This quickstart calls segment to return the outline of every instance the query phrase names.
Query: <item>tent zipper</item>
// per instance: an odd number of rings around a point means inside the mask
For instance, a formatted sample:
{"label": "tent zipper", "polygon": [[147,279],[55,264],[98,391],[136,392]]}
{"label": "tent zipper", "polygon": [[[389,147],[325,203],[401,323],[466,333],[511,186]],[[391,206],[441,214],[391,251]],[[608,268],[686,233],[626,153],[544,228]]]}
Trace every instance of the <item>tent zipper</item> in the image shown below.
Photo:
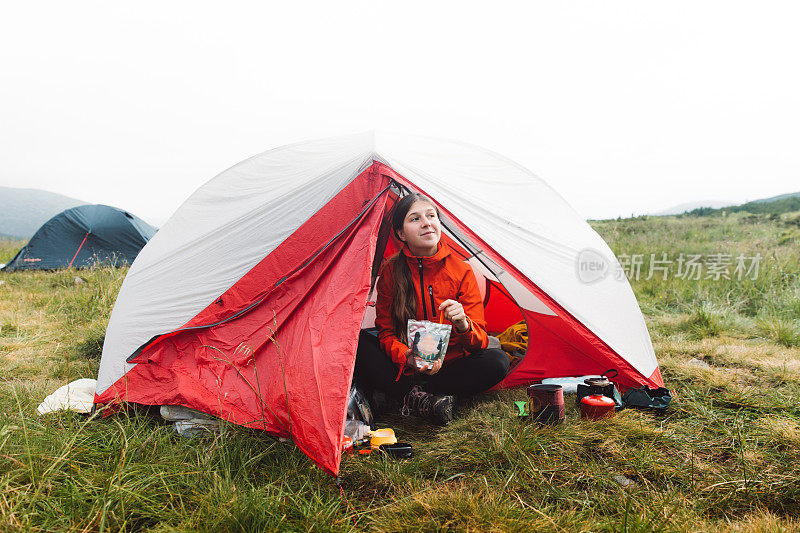
{"label": "tent zipper", "polygon": [[423,262],[421,258],[418,258],[419,269],[420,289],[423,310],[424,320],[428,320],[426,302],[424,291],[423,272]]}

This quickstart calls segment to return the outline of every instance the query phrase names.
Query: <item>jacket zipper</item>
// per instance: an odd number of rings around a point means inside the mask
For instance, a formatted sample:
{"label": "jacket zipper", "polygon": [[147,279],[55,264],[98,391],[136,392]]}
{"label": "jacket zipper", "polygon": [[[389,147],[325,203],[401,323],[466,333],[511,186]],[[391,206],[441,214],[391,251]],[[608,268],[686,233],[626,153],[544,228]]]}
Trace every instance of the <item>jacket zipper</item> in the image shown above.
{"label": "jacket zipper", "polygon": [[437,317],[436,313],[436,309],[434,300],[433,291],[432,285],[429,285],[428,290],[430,298],[431,309],[433,318],[436,319]]}
{"label": "jacket zipper", "polygon": [[419,270],[420,288],[422,303],[424,319],[428,320],[426,304],[426,300],[424,296],[423,267],[423,263],[421,258],[418,258]]}

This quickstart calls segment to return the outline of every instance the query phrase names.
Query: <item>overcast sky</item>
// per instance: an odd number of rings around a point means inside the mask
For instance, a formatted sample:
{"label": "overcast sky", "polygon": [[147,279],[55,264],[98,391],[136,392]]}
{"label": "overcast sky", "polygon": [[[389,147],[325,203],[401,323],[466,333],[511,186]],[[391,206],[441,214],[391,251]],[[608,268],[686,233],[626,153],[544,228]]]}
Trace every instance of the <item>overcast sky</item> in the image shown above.
{"label": "overcast sky", "polygon": [[0,9],[0,185],[46,189],[90,202],[117,205],[159,225],[201,184],[240,160],[273,147],[305,139],[382,129],[456,139],[490,148],[519,162],[548,182],[587,218],[648,213],[691,200],[743,201],[800,190],[800,3],[794,2],[483,2],[201,2],[83,2],[5,2]]}

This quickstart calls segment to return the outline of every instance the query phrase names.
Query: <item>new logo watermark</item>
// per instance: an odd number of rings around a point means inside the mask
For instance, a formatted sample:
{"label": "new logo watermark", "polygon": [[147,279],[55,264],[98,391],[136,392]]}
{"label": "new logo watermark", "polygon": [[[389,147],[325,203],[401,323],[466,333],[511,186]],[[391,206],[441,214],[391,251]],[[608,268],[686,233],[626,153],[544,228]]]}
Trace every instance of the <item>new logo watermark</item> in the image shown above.
{"label": "new logo watermark", "polygon": [[576,271],[578,278],[582,283],[589,284],[597,283],[608,276],[610,269],[610,263],[599,251],[592,249],[584,249],[579,252],[576,263]]}
{"label": "new logo watermark", "polygon": [[579,280],[586,284],[596,283],[611,275],[617,280],[649,280],[657,276],[664,281],[670,276],[676,279],[693,280],[705,279],[714,281],[735,279],[739,281],[746,279],[755,280],[759,274],[762,257],[758,252],[754,255],[722,253],[695,254],[680,252],[662,252],[647,254],[621,254],[614,260],[608,259],[599,251],[592,249],[583,249],[578,254],[576,260],[576,273]]}

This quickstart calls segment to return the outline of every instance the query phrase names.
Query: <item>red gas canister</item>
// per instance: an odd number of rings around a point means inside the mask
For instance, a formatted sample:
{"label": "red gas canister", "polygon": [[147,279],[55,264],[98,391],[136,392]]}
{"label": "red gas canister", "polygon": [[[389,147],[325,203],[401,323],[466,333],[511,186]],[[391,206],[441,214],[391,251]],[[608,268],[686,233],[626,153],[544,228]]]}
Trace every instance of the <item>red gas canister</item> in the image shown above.
{"label": "red gas canister", "polygon": [[600,395],[590,395],[581,399],[581,419],[587,419],[596,420],[613,416],[615,411],[615,402],[610,398]]}

